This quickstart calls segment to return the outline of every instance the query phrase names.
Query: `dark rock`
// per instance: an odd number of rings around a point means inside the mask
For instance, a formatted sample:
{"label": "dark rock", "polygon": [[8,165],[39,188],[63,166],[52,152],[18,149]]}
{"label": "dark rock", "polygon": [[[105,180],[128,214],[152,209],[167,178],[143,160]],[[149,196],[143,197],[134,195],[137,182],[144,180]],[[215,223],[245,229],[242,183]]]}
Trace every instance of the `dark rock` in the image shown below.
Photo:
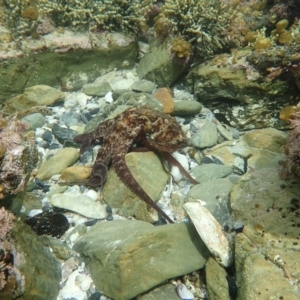
{"label": "dark rock", "polygon": [[102,293],[100,292],[95,292],[87,299],[90,300],[100,300],[100,298],[102,295]]}
{"label": "dark rock", "polygon": [[94,220],[90,220],[83,223],[85,226],[92,226],[96,224],[98,220],[96,219],[92,219]]}
{"label": "dark rock", "polygon": [[71,145],[78,146],[73,140],[78,134],[76,131],[68,128],[63,128],[56,124],[53,124],[53,126],[52,130],[53,134],[62,145],[70,146]]}
{"label": "dark rock", "polygon": [[50,235],[56,237],[60,237],[66,232],[69,227],[69,223],[67,218],[62,214],[51,212],[45,212],[38,214],[33,217],[26,220],[25,222],[35,231],[37,235]]}
{"label": "dark rock", "polygon": [[51,132],[47,130],[47,131],[44,132],[41,136],[41,138],[45,141],[50,143],[53,139],[53,136]]}
{"label": "dark rock", "polygon": [[61,145],[56,143],[52,143],[49,147],[48,149],[50,150],[53,149],[57,149],[61,147]]}

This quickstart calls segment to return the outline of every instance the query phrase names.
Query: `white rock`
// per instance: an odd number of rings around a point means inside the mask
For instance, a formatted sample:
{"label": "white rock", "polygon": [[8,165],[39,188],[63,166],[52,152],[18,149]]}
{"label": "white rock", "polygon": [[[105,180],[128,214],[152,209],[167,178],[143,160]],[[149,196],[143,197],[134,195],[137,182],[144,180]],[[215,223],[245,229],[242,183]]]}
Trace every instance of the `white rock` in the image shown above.
{"label": "white rock", "polygon": [[[189,164],[188,160],[186,156],[177,152],[173,152],[172,155],[183,167],[187,172],[189,169]],[[179,182],[183,177],[182,173],[180,171],[177,167],[173,165],[171,169],[171,174],[176,182]]]}
{"label": "white rock", "polygon": [[39,143],[43,142],[43,139],[40,137],[36,137],[36,142]]}
{"label": "white rock", "polygon": [[43,133],[44,135],[45,129],[41,128],[36,128],[35,131],[35,137],[37,138],[41,136]]}
{"label": "white rock", "polygon": [[93,200],[89,197],[85,195],[79,194],[63,193],[65,194],[54,194],[51,198],[50,202],[53,206],[73,211],[78,213],[89,218],[102,219],[106,217],[106,213],[105,206]]}
{"label": "white rock", "polygon": [[84,93],[80,92],[79,93],[75,93],[74,97],[75,97],[76,100],[80,107],[81,106],[83,109],[86,105],[87,101],[91,99],[92,97],[93,96],[89,96]]}
{"label": "white rock", "polygon": [[60,176],[60,174],[56,174],[52,176],[51,175],[51,180],[57,182],[59,180]]}
{"label": "white rock", "polygon": [[105,102],[110,103],[114,102],[113,101],[112,93],[110,90],[104,97]]}
{"label": "white rock", "polygon": [[123,79],[117,82],[113,85],[113,90],[119,90],[123,89],[127,90],[130,89],[131,85],[134,83],[134,79],[130,78],[128,79]]}
{"label": "white rock", "polygon": [[93,281],[91,277],[88,277],[86,278],[81,282],[80,287],[82,291],[87,292],[89,290],[90,286]]}
{"label": "white rock", "polygon": [[53,117],[55,116],[46,116],[46,117],[48,124],[57,124],[58,122],[58,120]]}
{"label": "white rock", "polygon": [[170,198],[172,191],[173,184],[172,183],[172,176],[170,179],[170,183],[166,185],[166,186],[163,192],[163,197],[166,198]]}
{"label": "white rock", "polygon": [[29,211],[27,215],[27,217],[31,218],[32,217],[33,217],[38,214],[44,212],[40,209],[33,209]]}
{"label": "white rock", "polygon": [[221,226],[218,222],[206,208],[201,204],[201,200],[197,200],[196,202],[189,202],[184,204],[184,207],[191,219],[200,236],[207,247],[215,258],[218,263],[224,267],[228,267],[232,264],[233,260],[232,240],[230,235],[226,234],[223,230]]}
{"label": "white rock", "polygon": [[86,106],[87,109],[92,109],[99,108],[99,105],[95,103],[87,103]]}
{"label": "white rock", "polygon": [[137,72],[135,72],[130,71],[126,73],[125,76],[127,79],[131,79],[135,81],[139,80],[138,79],[138,77],[136,73]]}
{"label": "white rock", "polygon": [[87,298],[87,294],[80,289],[81,288],[77,286],[75,281],[76,281],[78,276],[81,276],[78,271],[79,270],[76,270],[69,276],[67,281],[65,285],[60,292],[60,298],[63,299],[83,300],[86,300]]}
{"label": "white rock", "polygon": [[178,294],[181,299],[188,300],[193,300],[194,298],[194,296],[187,288],[183,283],[179,283],[176,288]]}
{"label": "white rock", "polygon": [[98,193],[94,190],[88,189],[90,190],[86,190],[84,193],[84,195],[88,196],[89,197],[93,200],[96,201],[98,198]]}

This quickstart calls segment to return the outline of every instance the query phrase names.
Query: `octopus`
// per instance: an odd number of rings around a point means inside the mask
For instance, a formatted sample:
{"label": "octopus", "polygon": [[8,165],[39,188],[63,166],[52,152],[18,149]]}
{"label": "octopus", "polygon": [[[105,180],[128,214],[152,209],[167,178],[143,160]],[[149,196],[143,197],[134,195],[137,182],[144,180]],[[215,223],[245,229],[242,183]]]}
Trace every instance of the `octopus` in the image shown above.
{"label": "octopus", "polygon": [[[193,183],[197,183],[171,155],[171,153],[187,146],[187,138],[175,118],[160,112],[148,106],[141,106],[128,108],[123,112],[112,119],[108,119],[103,122],[92,132],[80,134],[74,138],[75,142],[81,145],[80,150],[81,154],[98,141],[102,145],[98,152],[87,184],[91,186],[102,186],[105,181],[109,167],[112,166],[123,183],[127,185],[132,191],[170,223],[174,223],[172,219],[155,203],[139,184],[131,173],[125,161],[125,155],[130,151],[152,151],[164,157],[179,168],[184,175],[190,179]],[[141,145],[141,147],[136,146]]]}

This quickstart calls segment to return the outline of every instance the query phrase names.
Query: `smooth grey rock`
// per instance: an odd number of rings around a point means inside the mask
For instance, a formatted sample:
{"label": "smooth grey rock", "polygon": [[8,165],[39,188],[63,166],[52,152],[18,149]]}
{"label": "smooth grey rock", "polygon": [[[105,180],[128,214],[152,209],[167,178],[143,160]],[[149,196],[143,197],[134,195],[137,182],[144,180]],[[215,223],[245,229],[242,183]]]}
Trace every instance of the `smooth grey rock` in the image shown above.
{"label": "smooth grey rock", "polygon": [[[78,112],[74,111],[65,111],[60,118],[63,123],[68,127],[75,126],[73,125],[78,125],[79,122],[80,124],[81,119],[80,115]],[[60,135],[57,131],[56,134],[61,141],[62,139],[64,143],[65,141],[68,134],[64,133],[64,138],[61,137],[61,133]],[[56,123],[55,126],[58,130],[59,126],[58,127]],[[70,135],[72,136],[75,134],[73,133]],[[62,133],[62,130],[59,131]],[[69,138],[67,138],[67,139],[71,139]],[[61,126],[60,128],[62,128]]]}
{"label": "smooth grey rock", "polygon": [[112,88],[109,82],[100,82],[98,83],[92,83],[83,85],[82,90],[86,95],[94,96],[98,96],[102,97],[112,90]]}
{"label": "smooth grey rock", "polygon": [[156,88],[156,84],[150,81],[146,80],[135,81],[131,86],[131,90],[141,92],[149,93],[153,92]]}
{"label": "smooth grey rock", "polygon": [[215,217],[222,226],[226,225],[231,227],[231,220],[228,201],[228,196],[231,190],[233,183],[227,178],[218,178],[195,185],[191,188],[188,194],[188,201],[202,200],[206,203],[205,208],[209,210],[211,214]]}
{"label": "smooth grey rock", "polygon": [[85,195],[68,193],[62,194],[55,194],[51,196],[50,202],[53,206],[76,212],[84,216],[89,218],[100,219],[104,219],[106,216],[105,206]]}
{"label": "smooth grey rock", "polygon": [[231,140],[233,139],[233,135],[231,131],[226,130],[223,125],[219,124],[216,125],[218,131],[222,137],[223,137],[227,140]]}
{"label": "smooth grey rock", "polygon": [[160,226],[156,227],[148,223],[139,221],[123,221],[118,220],[111,222],[106,222],[94,225],[74,246],[74,249],[80,253],[86,260],[89,264],[92,277],[97,289],[102,291],[108,296],[116,300],[125,300],[130,299],[146,291],[170,278],[182,275],[199,269],[203,267],[206,260],[207,250],[200,238],[193,225],[184,223]]}
{"label": "smooth grey rock", "polygon": [[226,176],[230,175],[233,171],[232,167],[227,165],[209,164],[202,164],[197,166],[190,171],[191,175],[198,181],[201,183],[207,181],[214,179],[228,177]]}
{"label": "smooth grey rock", "polygon": [[40,113],[33,113],[35,114],[31,114],[26,116],[21,120],[26,122],[30,125],[30,129],[34,130],[35,129],[41,127],[45,124],[45,117]]}
{"label": "smooth grey rock", "polygon": [[217,142],[218,135],[217,131],[216,126],[213,122],[207,121],[203,126],[197,133],[192,136],[191,141],[192,145],[197,148],[201,148],[200,149],[214,146]]}
{"label": "smooth grey rock", "polygon": [[134,83],[134,79],[132,78],[126,78],[124,79],[123,79],[119,81],[118,81],[112,86],[113,90],[129,90],[133,83]]}
{"label": "smooth grey rock", "polygon": [[[152,152],[130,152],[125,157],[126,163],[135,178],[150,197],[155,202],[159,200],[162,192],[169,178],[169,177],[163,169],[159,158]],[[118,208],[120,213],[126,216],[128,215],[133,216],[136,212],[141,203],[142,200],[126,186],[124,182],[118,177],[113,168],[111,168],[108,173],[105,184],[102,190],[105,202],[113,208]]]}
{"label": "smooth grey rock", "polygon": [[38,178],[41,180],[46,180],[50,179],[53,175],[59,174],[66,168],[76,162],[80,155],[78,150],[74,148],[70,147],[68,147],[60,150],[52,157],[42,164],[42,165],[38,170],[36,176]]}
{"label": "smooth grey rock", "polygon": [[207,262],[206,265],[205,269],[206,279],[206,284],[208,292],[209,298],[211,300],[231,300],[229,293],[228,287],[228,283],[226,279],[226,274],[227,276],[226,270],[218,264],[216,260],[212,257],[210,257]]}
{"label": "smooth grey rock", "polygon": [[174,101],[174,110],[172,113],[172,115],[185,116],[189,116],[198,114],[201,110],[202,109],[202,105],[198,102],[197,101],[181,100],[178,100]]}

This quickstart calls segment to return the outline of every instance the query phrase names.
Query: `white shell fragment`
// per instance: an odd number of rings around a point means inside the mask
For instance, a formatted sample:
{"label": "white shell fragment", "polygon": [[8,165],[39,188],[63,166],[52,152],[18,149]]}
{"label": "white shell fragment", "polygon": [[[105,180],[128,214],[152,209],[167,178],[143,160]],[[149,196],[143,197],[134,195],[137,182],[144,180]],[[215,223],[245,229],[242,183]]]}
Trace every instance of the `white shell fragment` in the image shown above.
{"label": "white shell fragment", "polygon": [[[188,160],[186,156],[177,152],[172,153],[172,155],[183,167],[187,172],[189,169],[189,164]],[[171,174],[176,182],[179,182],[183,177],[183,175],[181,173],[181,172],[178,167],[173,165],[171,169]]]}
{"label": "white shell fragment", "polygon": [[200,199],[195,202],[189,202],[184,204],[184,207],[190,217],[200,236],[203,241],[218,263],[224,267],[228,267],[232,264],[233,260],[233,253],[231,240],[231,236],[226,234],[223,230],[221,226],[218,222],[207,209],[202,206]]}
{"label": "white shell fragment", "polygon": [[183,283],[178,283],[176,289],[179,297],[184,300],[193,300],[194,298],[194,296]]}

